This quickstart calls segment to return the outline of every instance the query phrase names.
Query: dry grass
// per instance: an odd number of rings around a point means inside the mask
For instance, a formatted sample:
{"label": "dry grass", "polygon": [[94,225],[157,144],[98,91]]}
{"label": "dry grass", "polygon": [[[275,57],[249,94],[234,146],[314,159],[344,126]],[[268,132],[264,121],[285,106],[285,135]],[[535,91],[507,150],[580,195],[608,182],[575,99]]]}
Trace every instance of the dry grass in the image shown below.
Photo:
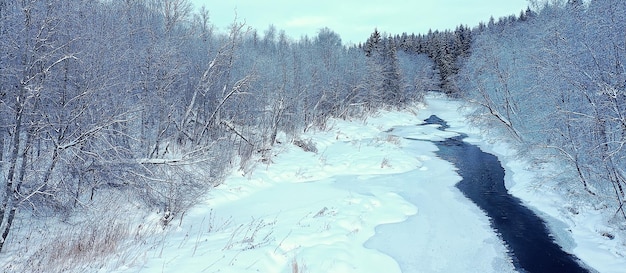
{"label": "dry grass", "polygon": [[382,168],[380,169],[387,167],[391,167],[392,165],[390,163],[388,158],[383,158],[383,159],[380,166]]}
{"label": "dry grass", "polygon": [[258,248],[269,244],[275,240],[273,233],[277,221],[275,220],[270,222],[263,219],[253,219],[250,223],[239,225],[232,233],[227,243],[222,250],[238,249],[243,251]]}
{"label": "dry grass", "polygon": [[134,203],[126,197],[120,196],[115,197],[111,195],[108,200],[102,200],[97,206],[93,206],[80,212],[80,215],[69,217],[60,222],[55,219],[45,219],[26,217],[20,225],[26,229],[16,229],[12,236],[11,243],[7,249],[11,254],[3,262],[0,272],[96,272],[105,268],[114,268],[121,265],[134,262],[136,255],[130,248],[140,248],[145,245],[147,236],[162,231],[158,222],[139,224],[144,215],[142,214],[143,208],[136,207],[137,203]]}
{"label": "dry grass", "polygon": [[394,135],[388,134],[390,135],[387,135],[386,141],[389,143],[397,145],[400,145],[401,141],[400,142],[400,137]]}
{"label": "dry grass", "polygon": [[300,265],[297,260],[298,259],[294,258],[291,263],[292,273],[305,273],[307,270],[306,265]]}
{"label": "dry grass", "polygon": [[30,272],[77,272],[103,267],[106,262],[106,258],[115,255],[119,251],[121,246],[131,235],[130,229],[127,223],[113,221],[108,223],[99,223],[91,222],[85,225],[78,225],[73,228],[68,228],[58,234],[54,237],[38,246],[36,250],[29,255],[26,260],[13,265],[24,270]]}

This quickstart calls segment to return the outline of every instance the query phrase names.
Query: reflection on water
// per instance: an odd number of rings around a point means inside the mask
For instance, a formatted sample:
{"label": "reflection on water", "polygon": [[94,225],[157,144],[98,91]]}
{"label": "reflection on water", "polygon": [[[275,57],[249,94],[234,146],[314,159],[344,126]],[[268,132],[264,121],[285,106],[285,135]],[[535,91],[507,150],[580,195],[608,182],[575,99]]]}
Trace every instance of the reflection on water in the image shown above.
{"label": "reflection on water", "polygon": [[[499,234],[508,247],[510,255],[517,269],[523,272],[589,272],[579,265],[579,261],[573,256],[563,251],[553,240],[547,229],[543,220],[522,204],[519,199],[509,194],[504,183],[504,170],[496,156],[484,152],[477,147],[461,140],[467,136],[461,136],[433,142],[439,147],[438,156],[452,163],[458,168],[458,172],[462,179],[456,186],[471,200],[490,216],[491,225]],[[449,128],[446,122],[436,116],[431,116],[424,124],[440,124],[441,131]]]}

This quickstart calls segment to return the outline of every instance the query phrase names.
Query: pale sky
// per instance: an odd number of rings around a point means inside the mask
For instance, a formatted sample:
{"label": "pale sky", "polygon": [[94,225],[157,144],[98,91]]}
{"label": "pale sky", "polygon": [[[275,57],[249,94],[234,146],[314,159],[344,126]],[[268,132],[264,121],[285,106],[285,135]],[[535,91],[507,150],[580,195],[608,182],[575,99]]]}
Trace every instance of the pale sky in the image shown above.
{"label": "pale sky", "polygon": [[327,27],[339,34],[344,43],[352,43],[364,42],[376,27],[379,31],[391,34],[412,33],[427,33],[429,29],[453,29],[461,23],[473,27],[481,21],[487,22],[492,14],[495,19],[513,14],[517,15],[528,6],[527,0],[344,0],[310,0],[306,1],[284,0],[191,0],[195,8],[200,8],[203,4],[209,11],[212,23],[220,32],[225,32],[228,25],[233,22],[236,13],[239,20],[256,29],[262,35],[269,25],[273,24],[279,30],[285,30],[286,34],[294,39],[298,39],[305,34],[313,38],[321,28]]}

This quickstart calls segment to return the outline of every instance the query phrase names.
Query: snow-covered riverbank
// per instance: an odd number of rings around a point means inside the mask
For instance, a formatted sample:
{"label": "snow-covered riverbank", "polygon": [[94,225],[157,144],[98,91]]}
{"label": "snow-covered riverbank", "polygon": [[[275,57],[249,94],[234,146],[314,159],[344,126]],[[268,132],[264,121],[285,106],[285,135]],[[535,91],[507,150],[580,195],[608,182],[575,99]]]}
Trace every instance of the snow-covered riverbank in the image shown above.
{"label": "snow-covered riverbank", "polygon": [[[153,237],[148,244],[155,244],[151,249],[137,248],[137,254],[116,264],[122,272],[511,272],[513,268],[502,242],[492,230],[485,214],[461,194],[453,185],[460,180],[451,164],[434,156],[435,145],[427,141],[407,141],[403,137],[428,140],[447,138],[451,133],[438,131],[434,126],[415,126],[432,114],[437,114],[451,125],[450,131],[462,131],[469,134],[472,141],[478,141],[478,132],[470,130],[457,110],[458,104],[436,97],[428,97],[428,107],[421,107],[405,112],[383,112],[364,121],[331,120],[329,130],[308,133],[301,138],[316,144],[317,153],[308,152],[286,141],[275,149],[276,153],[269,165],[260,163],[249,173],[236,172],[207,196],[205,201],[188,211],[180,222],[175,220],[173,230]],[[484,147],[503,156],[509,179],[532,179],[531,175],[519,176],[526,168],[512,157],[509,151],[498,145],[483,143]],[[624,260],[614,259],[601,272],[616,272],[624,268]],[[530,192],[528,181],[511,182],[517,192]]]}

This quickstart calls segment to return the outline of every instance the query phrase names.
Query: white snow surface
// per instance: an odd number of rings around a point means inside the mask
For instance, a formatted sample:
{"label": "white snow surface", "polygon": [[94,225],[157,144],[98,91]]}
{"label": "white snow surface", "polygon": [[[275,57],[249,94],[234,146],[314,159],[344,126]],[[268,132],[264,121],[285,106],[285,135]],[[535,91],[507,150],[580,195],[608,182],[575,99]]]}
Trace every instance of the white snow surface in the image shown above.
{"label": "white snow surface", "polygon": [[[533,176],[528,167],[514,157],[510,147],[482,141],[479,132],[467,126],[458,103],[441,97],[429,95],[426,106],[415,107],[412,111],[383,111],[365,120],[330,120],[327,130],[307,132],[301,139],[309,139],[316,145],[318,153],[306,152],[284,139],[275,149],[271,164],[259,163],[249,173],[235,172],[206,196],[205,200],[170,223],[172,227],[154,236],[150,243],[135,250],[138,254],[115,265],[117,272],[373,272],[515,272],[502,241],[491,228],[487,216],[454,186],[461,179],[456,173],[452,164],[435,156],[436,146],[427,140],[439,140],[455,133],[437,131],[435,125],[415,126],[434,113],[445,120],[452,126],[447,130],[468,133],[471,141],[502,158],[507,173],[507,185],[512,185],[512,192],[554,219],[553,223],[561,223],[563,233],[558,238],[574,238],[576,243],[569,244],[576,255],[601,272],[617,272],[626,268],[625,258],[616,256],[620,246],[609,245],[605,239],[592,231],[586,233],[597,219],[581,220],[580,226],[574,226],[576,219],[563,223],[555,219],[562,219],[558,197],[529,186]],[[109,272],[111,268],[103,268],[100,272]],[[408,140],[404,137],[423,140]]]}

